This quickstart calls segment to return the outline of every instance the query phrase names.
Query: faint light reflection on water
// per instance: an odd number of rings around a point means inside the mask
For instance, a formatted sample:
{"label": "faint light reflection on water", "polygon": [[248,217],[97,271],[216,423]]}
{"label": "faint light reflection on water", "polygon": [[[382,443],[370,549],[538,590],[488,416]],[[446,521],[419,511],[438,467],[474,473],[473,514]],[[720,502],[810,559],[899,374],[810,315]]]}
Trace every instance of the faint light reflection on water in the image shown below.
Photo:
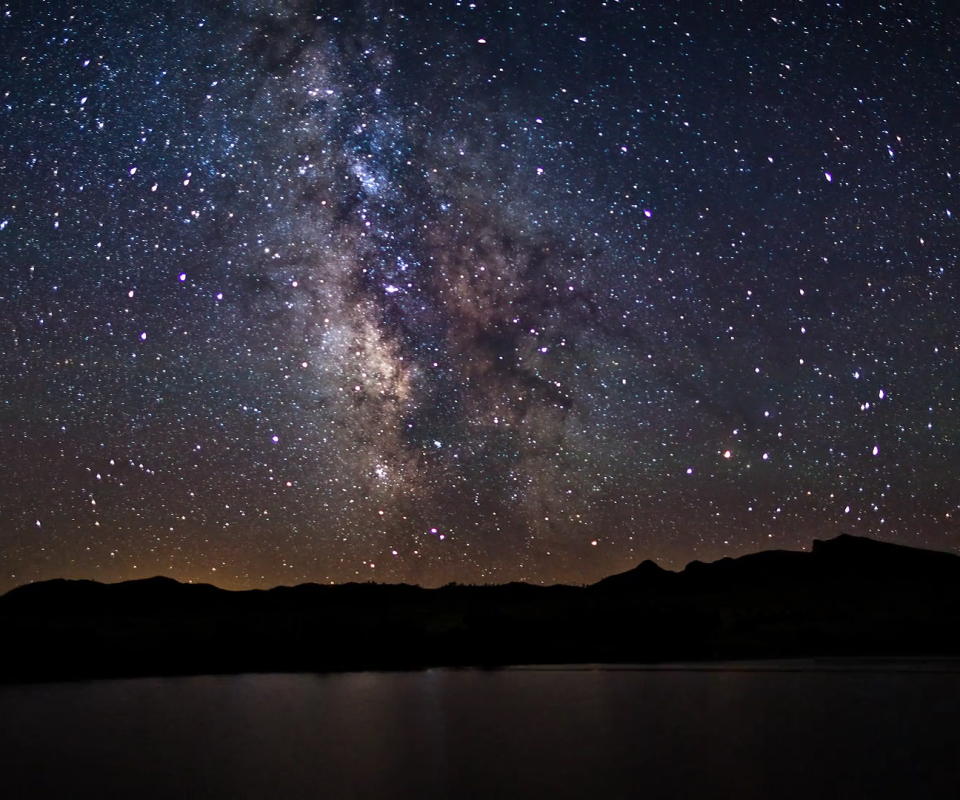
{"label": "faint light reflection on water", "polygon": [[727,670],[562,668],[313,675],[257,675],[114,681],[0,688],[0,749],[6,766],[0,773],[0,797],[365,797],[388,798],[441,797],[812,797],[952,796],[949,789],[960,784],[960,733],[954,723],[960,711],[960,671],[922,663],[893,665],[793,664],[735,666]]}

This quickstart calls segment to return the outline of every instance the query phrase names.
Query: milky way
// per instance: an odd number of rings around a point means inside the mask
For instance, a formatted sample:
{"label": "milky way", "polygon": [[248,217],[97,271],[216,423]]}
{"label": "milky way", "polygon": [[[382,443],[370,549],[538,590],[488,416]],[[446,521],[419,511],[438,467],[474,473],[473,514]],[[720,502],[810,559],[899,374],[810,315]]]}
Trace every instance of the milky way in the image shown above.
{"label": "milky way", "polygon": [[6,66],[0,74],[0,464],[0,587],[59,576],[115,580],[158,573],[233,587],[353,580],[421,582],[590,581],[650,557],[670,567],[848,532],[955,550],[960,499],[957,172],[960,168],[958,16],[932,7],[857,12],[817,3],[771,11],[639,8],[624,2],[504,8],[477,3],[169,3],[161,9],[103,0],[37,10],[8,2],[0,22]]}

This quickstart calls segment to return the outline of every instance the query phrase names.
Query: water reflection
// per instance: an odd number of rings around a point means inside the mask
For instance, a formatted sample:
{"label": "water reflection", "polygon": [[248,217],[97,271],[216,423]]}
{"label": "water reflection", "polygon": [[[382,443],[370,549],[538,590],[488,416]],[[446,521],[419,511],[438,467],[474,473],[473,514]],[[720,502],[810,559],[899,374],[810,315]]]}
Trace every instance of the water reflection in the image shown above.
{"label": "water reflection", "polygon": [[100,682],[0,688],[0,748],[6,768],[0,771],[0,797],[273,797],[374,798],[667,797],[952,796],[960,781],[960,736],[954,723],[960,708],[960,673],[920,671],[586,671],[535,670],[237,676]]}

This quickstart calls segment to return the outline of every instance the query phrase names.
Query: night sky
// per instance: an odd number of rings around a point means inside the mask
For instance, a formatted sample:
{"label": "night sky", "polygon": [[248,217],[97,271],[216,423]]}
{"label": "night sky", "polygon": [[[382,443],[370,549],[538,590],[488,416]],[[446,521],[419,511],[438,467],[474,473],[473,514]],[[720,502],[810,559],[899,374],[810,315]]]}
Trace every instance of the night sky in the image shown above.
{"label": "night sky", "polygon": [[114,2],[0,5],[0,589],[56,576],[119,580],[160,574],[236,588],[307,582],[590,582],[651,557],[666,568],[850,533],[939,549],[960,550],[960,25],[950,3],[887,4],[865,12],[825,2],[749,3],[514,3]]}

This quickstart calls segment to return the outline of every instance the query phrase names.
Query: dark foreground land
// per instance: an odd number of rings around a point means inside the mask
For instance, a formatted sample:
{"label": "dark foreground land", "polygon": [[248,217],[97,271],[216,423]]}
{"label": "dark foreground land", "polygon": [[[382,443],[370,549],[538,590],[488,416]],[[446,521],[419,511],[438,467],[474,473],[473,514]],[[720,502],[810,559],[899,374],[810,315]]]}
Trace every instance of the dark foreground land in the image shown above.
{"label": "dark foreground land", "polygon": [[563,663],[622,663],[825,656],[960,656],[960,556],[846,536],[815,542],[811,552],[769,551],[708,564],[694,562],[676,574],[649,562],[588,587],[510,585],[498,586],[449,586],[434,590],[406,585],[350,584],[338,586],[307,585],[233,593],[208,585],[188,585],[160,577],[117,584],[59,580],[19,587],[0,598],[0,683],[126,676],[279,671],[315,671]]}

